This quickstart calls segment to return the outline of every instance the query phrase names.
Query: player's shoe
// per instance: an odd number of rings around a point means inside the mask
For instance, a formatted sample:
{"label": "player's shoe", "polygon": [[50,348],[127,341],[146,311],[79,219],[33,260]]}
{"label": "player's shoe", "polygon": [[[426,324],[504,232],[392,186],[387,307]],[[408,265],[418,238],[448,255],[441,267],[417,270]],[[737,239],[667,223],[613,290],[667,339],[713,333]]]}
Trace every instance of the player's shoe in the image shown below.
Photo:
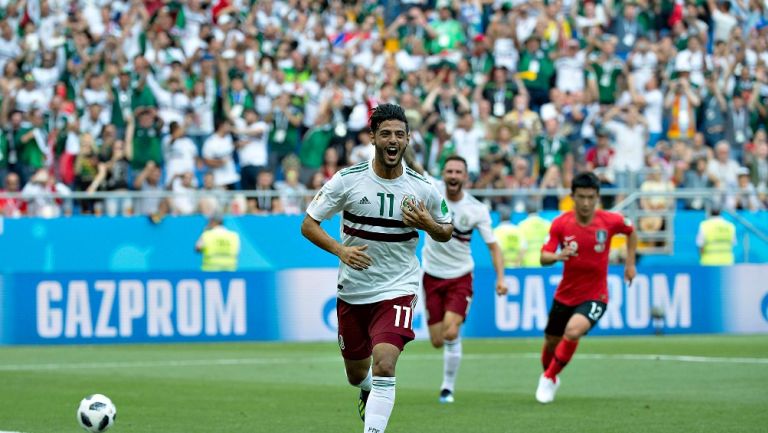
{"label": "player's shoe", "polygon": [[366,391],[361,389],[359,397],[358,406],[358,412],[360,417],[363,422],[365,421],[365,414],[367,402],[370,392],[371,391]]}
{"label": "player's shoe", "polygon": [[554,382],[543,374],[540,377],[538,387],[535,395],[536,399],[539,403],[546,404],[550,403],[554,400],[556,392],[560,385],[560,381],[559,377],[556,377],[556,382]]}
{"label": "player's shoe", "polygon": [[452,391],[451,391],[447,389],[443,389],[440,393],[439,402],[444,404],[447,403],[454,403],[454,397]]}

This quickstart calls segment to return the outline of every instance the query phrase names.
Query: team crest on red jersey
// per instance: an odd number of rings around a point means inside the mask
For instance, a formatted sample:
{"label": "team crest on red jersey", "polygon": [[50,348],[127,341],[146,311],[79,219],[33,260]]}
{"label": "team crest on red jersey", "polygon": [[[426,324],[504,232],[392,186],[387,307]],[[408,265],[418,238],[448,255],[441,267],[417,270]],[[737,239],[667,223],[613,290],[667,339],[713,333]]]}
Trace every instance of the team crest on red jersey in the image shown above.
{"label": "team crest on red jersey", "polygon": [[607,241],[608,237],[608,233],[605,229],[601,229],[596,231],[595,236],[596,240],[596,244],[594,250],[599,253],[605,251],[605,245]]}

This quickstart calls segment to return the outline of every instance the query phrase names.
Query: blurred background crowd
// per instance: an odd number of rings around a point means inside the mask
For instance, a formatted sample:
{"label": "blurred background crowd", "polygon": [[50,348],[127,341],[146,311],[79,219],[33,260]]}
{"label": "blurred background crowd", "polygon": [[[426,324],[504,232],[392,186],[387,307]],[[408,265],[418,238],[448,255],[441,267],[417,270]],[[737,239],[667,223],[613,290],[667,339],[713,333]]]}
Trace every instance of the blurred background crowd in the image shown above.
{"label": "blurred background crowd", "polygon": [[[410,163],[438,178],[444,158],[455,153],[466,158],[474,190],[564,189],[578,170],[595,170],[606,187],[620,192],[712,188],[726,208],[756,210],[766,207],[768,192],[768,5],[763,0],[399,0],[210,0],[0,0],[0,176],[3,192],[22,192],[24,197],[0,198],[0,210],[4,216],[82,214],[106,215],[210,213],[224,206],[237,213],[301,213],[311,194],[341,168],[373,157],[367,127],[369,111],[379,103],[394,102],[404,107],[412,131]],[[127,191],[175,191],[173,198],[126,198],[124,194],[72,201],[35,196],[40,193]],[[527,196],[504,195],[487,199],[497,211],[524,211],[532,206]],[[661,197],[641,203],[646,209],[704,208],[703,199],[672,200]],[[554,193],[538,197],[535,207],[568,209],[568,198]],[[222,190],[242,190],[244,198],[224,204],[215,192]]]}

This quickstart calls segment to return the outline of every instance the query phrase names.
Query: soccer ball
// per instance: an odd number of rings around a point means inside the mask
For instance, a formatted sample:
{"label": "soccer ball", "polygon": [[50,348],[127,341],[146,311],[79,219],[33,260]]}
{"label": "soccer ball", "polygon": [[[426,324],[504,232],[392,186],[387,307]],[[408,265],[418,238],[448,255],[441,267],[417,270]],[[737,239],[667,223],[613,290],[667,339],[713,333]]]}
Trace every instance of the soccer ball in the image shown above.
{"label": "soccer ball", "polygon": [[80,425],[87,431],[97,433],[103,432],[109,429],[115,422],[117,410],[115,406],[109,398],[101,394],[95,394],[86,397],[81,401],[77,411],[77,419]]}

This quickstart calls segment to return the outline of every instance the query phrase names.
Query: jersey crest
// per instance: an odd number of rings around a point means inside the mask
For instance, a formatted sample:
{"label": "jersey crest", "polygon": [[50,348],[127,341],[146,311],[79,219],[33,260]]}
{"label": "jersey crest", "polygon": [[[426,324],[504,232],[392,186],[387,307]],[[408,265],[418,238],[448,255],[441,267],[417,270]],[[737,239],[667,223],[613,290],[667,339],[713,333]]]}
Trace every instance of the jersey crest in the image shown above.
{"label": "jersey crest", "polygon": [[608,237],[608,230],[600,229],[595,232],[596,243],[594,249],[597,253],[605,251],[606,242]]}

